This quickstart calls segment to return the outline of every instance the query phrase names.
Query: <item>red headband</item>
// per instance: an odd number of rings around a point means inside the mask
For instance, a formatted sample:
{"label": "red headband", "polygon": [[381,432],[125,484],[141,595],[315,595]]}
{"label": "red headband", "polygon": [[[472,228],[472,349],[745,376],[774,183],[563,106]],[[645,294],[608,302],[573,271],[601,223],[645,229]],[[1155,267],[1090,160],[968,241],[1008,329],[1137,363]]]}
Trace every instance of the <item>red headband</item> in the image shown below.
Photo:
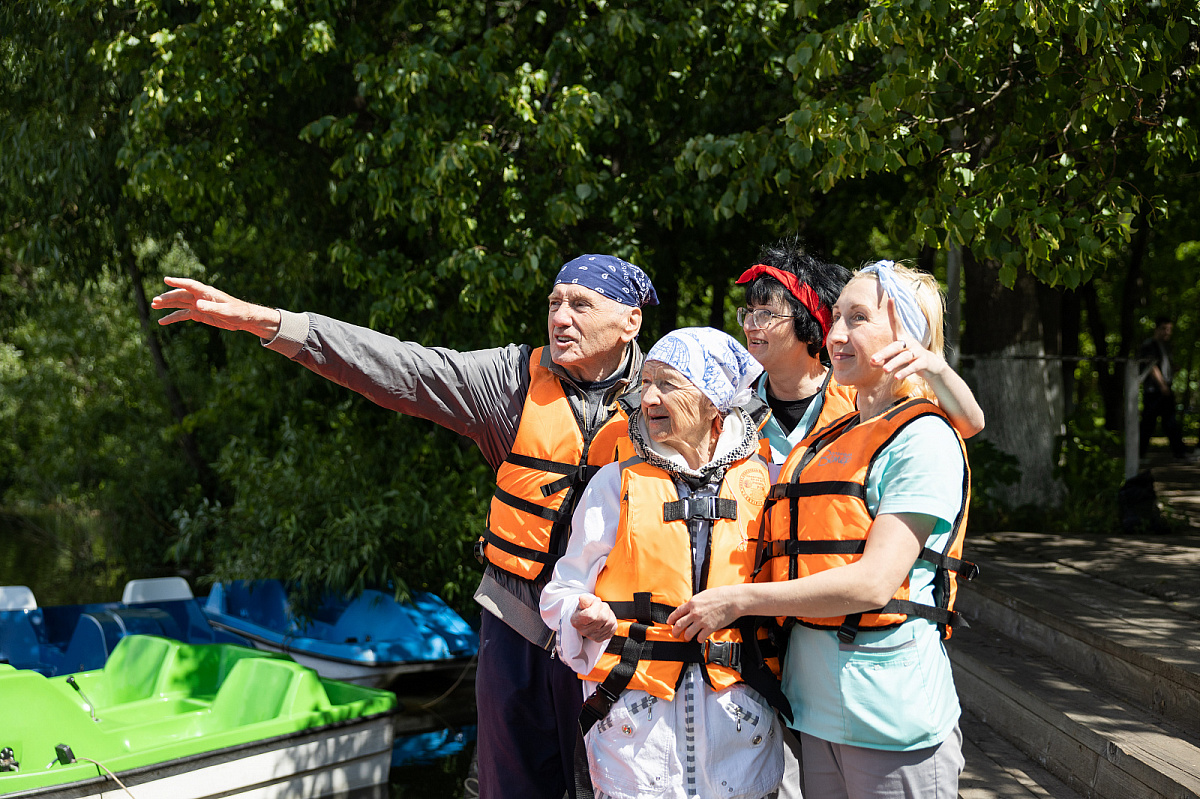
{"label": "red headband", "polygon": [[736,283],[741,284],[749,282],[762,274],[768,274],[778,280],[813,316],[818,322],[821,327],[823,336],[827,335],[832,323],[830,308],[823,304],[814,289],[808,283],[801,283],[794,274],[768,265],[756,264],[748,269],[737,279]]}

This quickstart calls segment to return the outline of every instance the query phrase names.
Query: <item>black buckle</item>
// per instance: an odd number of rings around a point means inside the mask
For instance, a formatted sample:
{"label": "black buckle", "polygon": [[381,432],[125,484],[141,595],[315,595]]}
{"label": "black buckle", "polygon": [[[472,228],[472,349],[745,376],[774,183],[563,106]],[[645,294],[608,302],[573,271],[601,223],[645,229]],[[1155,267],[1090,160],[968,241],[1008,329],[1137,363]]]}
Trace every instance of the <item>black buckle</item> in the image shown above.
{"label": "black buckle", "polygon": [[731,641],[713,641],[709,638],[705,643],[704,654],[705,662],[740,671],[740,643]]}
{"label": "black buckle", "polygon": [[843,643],[852,645],[856,638],[858,630],[857,624],[852,625],[848,623],[844,623],[837,631],[837,638]]}
{"label": "black buckle", "polygon": [[974,563],[963,561],[963,565],[958,571],[959,578],[969,582],[979,576],[980,572],[980,568]]}
{"label": "black buckle", "polygon": [[480,564],[486,565],[485,548],[486,544],[484,540],[481,538],[476,540],[473,550],[475,557]]}

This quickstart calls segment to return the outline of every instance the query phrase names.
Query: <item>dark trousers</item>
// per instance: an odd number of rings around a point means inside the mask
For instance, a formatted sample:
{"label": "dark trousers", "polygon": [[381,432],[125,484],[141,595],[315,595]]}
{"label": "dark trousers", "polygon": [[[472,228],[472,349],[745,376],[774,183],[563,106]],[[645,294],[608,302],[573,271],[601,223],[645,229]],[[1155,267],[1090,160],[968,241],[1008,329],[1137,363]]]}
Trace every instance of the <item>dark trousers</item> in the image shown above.
{"label": "dark trousers", "polygon": [[476,682],[478,721],[477,753],[480,799],[562,799],[565,792],[574,798],[573,763],[577,722],[583,701],[583,689],[578,675],[549,652],[533,645],[489,612],[483,610]]}
{"label": "dark trousers", "polygon": [[1169,441],[1171,450],[1175,457],[1182,457],[1185,453],[1182,437],[1182,428],[1177,418],[1174,398],[1172,394],[1165,395],[1157,391],[1146,390],[1143,394],[1143,410],[1139,432],[1139,455],[1146,455],[1149,442],[1155,431],[1159,419],[1161,418],[1163,429]]}

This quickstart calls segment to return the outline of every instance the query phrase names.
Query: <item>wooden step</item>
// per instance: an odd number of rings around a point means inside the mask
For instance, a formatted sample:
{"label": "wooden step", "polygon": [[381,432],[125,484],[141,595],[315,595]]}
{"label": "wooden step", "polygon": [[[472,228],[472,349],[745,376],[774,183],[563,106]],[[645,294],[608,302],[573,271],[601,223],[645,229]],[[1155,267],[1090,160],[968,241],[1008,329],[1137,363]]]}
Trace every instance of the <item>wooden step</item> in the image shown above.
{"label": "wooden step", "polygon": [[969,712],[964,711],[960,721],[963,734],[963,751],[966,765],[959,781],[959,799],[1082,799],[1081,795],[1077,793]]}
{"label": "wooden step", "polygon": [[1160,599],[1097,578],[1064,563],[1006,552],[1001,556],[980,558],[981,577],[961,590],[956,606],[972,624],[982,623],[1129,701],[1134,707],[1158,715],[1192,735],[1200,737],[1200,619]]}
{"label": "wooden step", "polygon": [[1148,799],[1200,797],[1200,751],[1196,739],[1152,714],[1133,707],[1045,656],[979,623],[970,629],[959,630],[948,644],[960,698],[966,711],[997,732],[1080,795],[1100,799]]}

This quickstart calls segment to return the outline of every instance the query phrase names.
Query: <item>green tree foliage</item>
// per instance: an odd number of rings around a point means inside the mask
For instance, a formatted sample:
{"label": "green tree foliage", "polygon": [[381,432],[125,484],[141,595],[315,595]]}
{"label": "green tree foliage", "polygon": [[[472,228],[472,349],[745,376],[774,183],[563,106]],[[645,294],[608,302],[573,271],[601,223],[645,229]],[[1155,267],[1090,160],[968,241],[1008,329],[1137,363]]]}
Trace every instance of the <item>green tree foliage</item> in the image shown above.
{"label": "green tree foliage", "polygon": [[[912,0],[876,4],[659,0],[655,3],[497,0],[57,0],[0,6],[0,233],[1,409],[24,389],[36,362],[71,348],[43,332],[62,301],[108,303],[115,321],[94,357],[137,387],[126,409],[36,423],[0,409],[5,455],[85,434],[155,441],[156,449],[103,460],[104,479],[150,501],[172,532],[146,525],[146,547],[208,576],[288,576],[306,585],[428,587],[466,608],[476,568],[467,553],[482,523],[491,477],[470,443],[420,420],[400,418],[261,349],[254,339],[186,325],[154,330],[142,303],[167,272],[197,277],[245,299],[370,325],[403,338],[461,349],[544,339],[544,296],[560,263],[584,251],[610,251],[647,267],[664,302],[648,316],[646,339],[680,324],[728,323],[730,278],[753,261],[758,244],[795,230],[849,265],[881,254],[932,256],[934,248],[953,242],[998,265],[1009,284],[1020,267],[1047,281],[1073,287],[1122,250],[1136,219],[1162,220],[1164,182],[1197,148],[1186,105],[1195,68],[1196,10],[1185,3],[976,3]],[[84,501],[112,505],[57,475],[43,484]],[[8,470],[10,498],[42,478]],[[27,292],[33,274],[59,291],[36,303]],[[144,362],[117,363],[141,335]]]}
{"label": "green tree foliage", "polygon": [[869,5],[801,0],[795,4],[797,21],[776,52],[793,78],[793,109],[777,121],[692,140],[679,160],[703,181],[719,180],[727,189],[718,208],[725,215],[756,213],[763,198],[776,192],[805,191],[811,183],[824,192],[842,183],[885,173],[904,176],[909,189],[907,230],[914,245],[970,247],[978,258],[999,262],[1001,282],[1011,287],[1021,267],[1052,285],[1078,286],[1124,247],[1138,214],[1158,222],[1167,208],[1160,191],[1135,179],[1142,170],[1156,175],[1188,165],[1197,155],[1194,92],[1180,92],[1195,72],[1200,18],[1194,3],[969,2],[915,0]]}

